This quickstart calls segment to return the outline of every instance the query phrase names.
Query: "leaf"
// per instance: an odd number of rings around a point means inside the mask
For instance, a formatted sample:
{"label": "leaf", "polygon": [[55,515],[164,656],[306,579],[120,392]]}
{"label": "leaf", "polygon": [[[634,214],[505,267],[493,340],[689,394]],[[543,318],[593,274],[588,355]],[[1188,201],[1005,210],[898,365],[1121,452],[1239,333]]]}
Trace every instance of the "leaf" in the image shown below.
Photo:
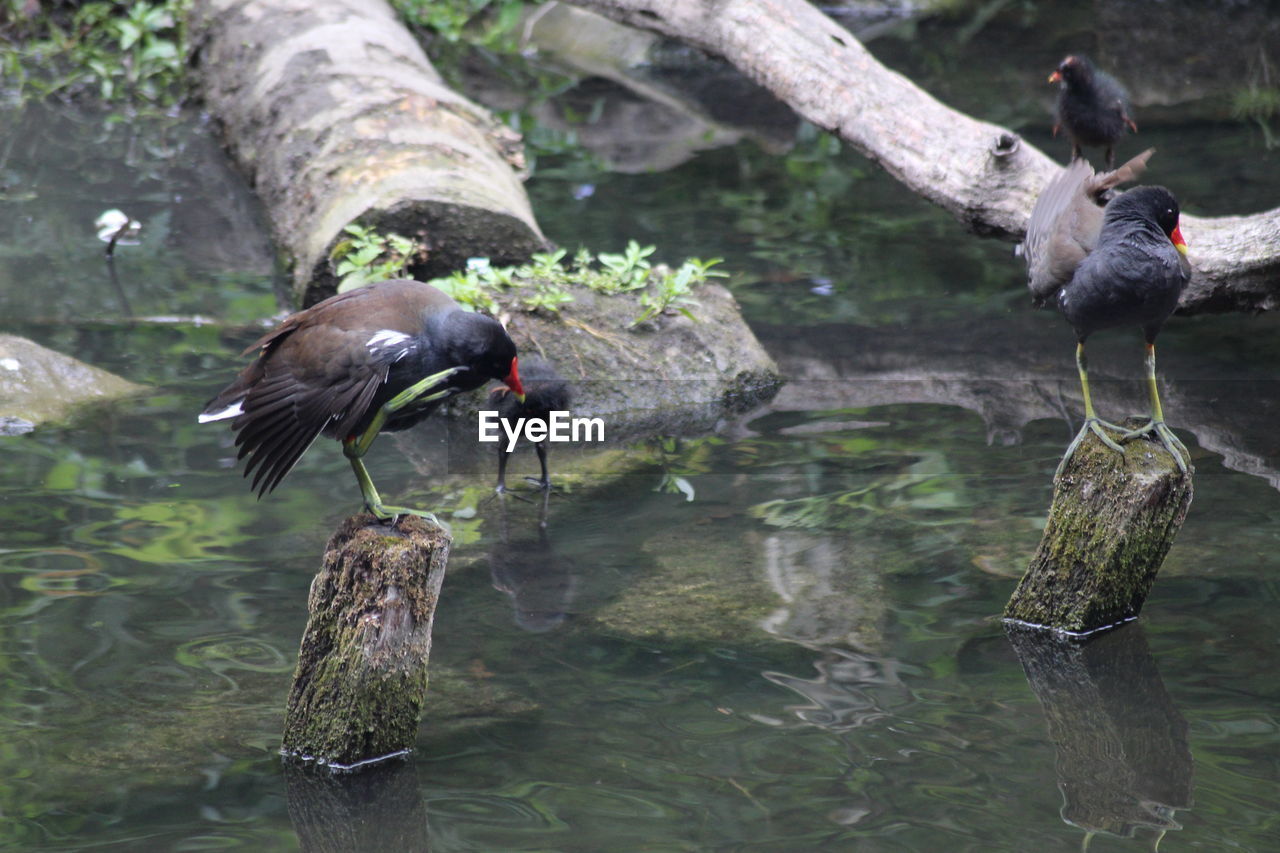
{"label": "leaf", "polygon": [[366,266],[374,261],[381,255],[383,250],[381,246],[377,245],[366,245],[358,248],[349,256],[349,260],[353,263],[359,266]]}
{"label": "leaf", "polygon": [[121,50],[127,51],[136,43],[141,39],[143,33],[142,29],[132,22],[127,20],[121,20],[116,23],[116,27],[119,37],[119,43]]}

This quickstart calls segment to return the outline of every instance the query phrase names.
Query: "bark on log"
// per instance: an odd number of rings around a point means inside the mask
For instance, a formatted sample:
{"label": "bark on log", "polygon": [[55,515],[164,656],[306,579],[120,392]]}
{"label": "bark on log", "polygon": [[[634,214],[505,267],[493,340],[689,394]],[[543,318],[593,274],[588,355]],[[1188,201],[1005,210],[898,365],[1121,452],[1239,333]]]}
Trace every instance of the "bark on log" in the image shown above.
{"label": "bark on log", "polygon": [[1098,632],[1137,618],[1158,571],[1186,515],[1193,493],[1191,469],[1183,476],[1172,457],[1159,443],[1140,439],[1127,442],[1122,458],[1091,433],[1076,451],[1056,482],[1046,530],[1034,557],[1006,607],[1005,619],[1077,635]]}
{"label": "bark on log", "polygon": [[1172,811],[1193,805],[1193,764],[1188,741],[1188,726],[1166,691],[1139,624],[1134,624],[1085,642],[1011,625],[1007,632],[1030,685],[1042,705],[1056,753],[1056,771],[1064,801],[1061,814],[1065,820],[1089,832],[1104,832],[1131,838],[1140,828],[1156,832],[1179,828]]}
{"label": "bark on log", "polygon": [[451,542],[444,530],[417,517],[404,517],[392,528],[365,514],[348,518],[327,544],[321,570],[313,582],[309,598],[310,613],[288,702],[283,740],[284,754],[344,769],[399,754],[413,747],[426,694],[432,623]]}
{"label": "bark on log", "polygon": [[[1049,157],[1007,129],[974,119],[942,104],[905,77],[882,66],[852,34],[804,0],[725,0],[713,3],[691,3],[684,0],[570,0],[617,21],[679,39],[727,59],[814,124],[836,134],[921,196],[943,207],[975,233],[1021,240],[1035,199],[1058,167]],[[1181,301],[1183,311],[1266,310],[1280,306],[1280,209],[1248,216],[1204,218],[1183,216],[1182,229],[1192,249],[1193,278]]]}
{"label": "bark on log", "polygon": [[519,137],[478,106],[448,89],[410,34],[383,0],[197,0],[189,16],[197,80],[210,111],[222,122],[233,155],[252,180],[272,220],[276,241],[292,261],[294,293],[305,306],[333,293],[335,282],[327,261],[345,226],[356,221],[417,240],[429,254],[413,272],[420,278],[449,273],[472,256],[487,256],[497,263],[519,263],[546,246],[519,179]]}

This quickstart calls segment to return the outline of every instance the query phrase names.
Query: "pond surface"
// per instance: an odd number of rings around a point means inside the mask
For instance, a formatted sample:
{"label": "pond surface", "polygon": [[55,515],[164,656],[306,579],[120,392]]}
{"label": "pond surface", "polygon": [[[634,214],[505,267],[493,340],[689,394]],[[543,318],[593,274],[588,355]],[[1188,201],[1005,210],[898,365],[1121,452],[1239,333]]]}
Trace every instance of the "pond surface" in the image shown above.
{"label": "pond surface", "polygon": [[[458,537],[436,619],[431,700],[412,760],[343,787],[283,768],[277,752],[284,705],[306,615],[307,592],[327,537],[355,507],[358,493],[336,446],[317,446],[274,494],[258,503],[233,465],[229,431],[196,425],[194,413],[233,373],[259,319],[276,311],[272,254],[259,213],[198,118],[116,124],[84,112],[31,108],[6,113],[0,224],[0,332],[19,334],[150,387],[148,392],[63,425],[0,439],[0,847],[25,850],[385,849],[426,850],[1075,851],[1180,849],[1280,850],[1280,616],[1279,329],[1273,317],[1174,317],[1160,338],[1169,419],[1193,450],[1196,500],[1139,621],[1083,648],[1007,639],[998,617],[1037,542],[1076,401],[1071,333],[1059,316],[1029,309],[1022,268],[1007,245],[978,239],[830,140],[804,128],[791,152],[768,154],[749,141],[703,153],[664,173],[618,175],[573,151],[542,151],[529,191],[547,234],[565,246],[617,251],[629,238],[658,245],[661,260],[721,256],[749,320],[785,369],[810,376],[724,435],[658,440],[595,457],[552,449],[552,476],[565,487],[545,507],[520,501],[487,501],[493,461],[464,456],[415,464],[448,473],[428,479],[404,462],[411,445],[384,438],[369,456],[383,494],[439,509]],[[1166,111],[1141,140],[1169,154],[1156,179],[1179,191],[1177,168],[1193,172],[1189,211],[1245,213],[1280,201],[1280,157],[1256,126]],[[959,41],[960,19],[875,47],[935,90],[1009,35],[995,26]],[[1110,407],[1142,408],[1138,334],[1100,335],[1093,361]],[[1042,111],[964,90],[956,104],[1011,124],[1056,155]],[[122,207],[147,224],[140,245],[119,247],[112,278],[90,224],[107,207]],[[1032,79],[1061,51],[1026,58]]]}

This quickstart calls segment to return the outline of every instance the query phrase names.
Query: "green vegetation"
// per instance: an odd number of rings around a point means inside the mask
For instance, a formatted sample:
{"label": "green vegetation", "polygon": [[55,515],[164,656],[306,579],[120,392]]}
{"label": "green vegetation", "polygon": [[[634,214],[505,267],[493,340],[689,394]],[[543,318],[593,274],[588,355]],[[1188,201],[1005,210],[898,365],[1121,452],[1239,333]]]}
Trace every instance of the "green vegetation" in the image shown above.
{"label": "green vegetation", "polygon": [[720,271],[711,271],[710,267],[723,261],[719,258],[703,261],[692,257],[673,272],[667,272],[658,277],[655,289],[641,296],[641,303],[645,310],[631,325],[638,325],[672,309],[694,320],[688,306],[698,304],[690,297],[693,287],[704,282],[710,277],[727,277],[727,273]]}
{"label": "green vegetation", "polygon": [[434,0],[392,0],[392,4],[411,26],[428,30],[450,43],[464,41],[481,46],[507,51],[515,51],[515,40],[525,5],[521,0],[448,0],[441,2]]}
{"label": "green vegetation", "polygon": [[28,13],[22,0],[1,0],[4,24],[0,25],[0,69],[11,94],[24,98],[92,94],[107,102],[124,100],[164,107],[181,99],[186,37],[184,19],[188,0],[163,0],[132,3],[121,0],[98,0],[75,7],[46,6],[34,16]]}
{"label": "green vegetation", "polygon": [[639,298],[643,311],[630,325],[635,326],[673,310],[694,319],[688,307],[697,304],[690,295],[695,287],[712,277],[722,277],[728,274],[710,269],[722,259],[688,259],[676,270],[651,266],[648,258],[656,249],[630,241],[623,253],[594,255],[586,249],[579,249],[567,267],[563,262],[568,255],[565,249],[534,255],[526,265],[493,268],[486,259],[474,259],[467,269],[429,282],[451,295],[461,304],[474,310],[496,313],[499,307],[492,294],[497,291],[510,295],[521,310],[557,313],[562,305],[573,300],[570,288],[577,285],[609,296],[645,289]]}
{"label": "green vegetation", "polygon": [[1280,88],[1251,85],[1236,92],[1233,97],[1231,107],[1233,117],[1238,120],[1257,124],[1263,134],[1265,147],[1271,149],[1280,146],[1280,141],[1272,129],[1271,120],[1280,113]]}
{"label": "green vegetation", "polygon": [[372,228],[351,223],[342,230],[350,236],[337,244],[330,253],[330,260],[339,279],[337,290],[341,293],[371,282],[388,279],[409,277],[408,265],[425,250],[410,239],[393,233],[383,235]]}

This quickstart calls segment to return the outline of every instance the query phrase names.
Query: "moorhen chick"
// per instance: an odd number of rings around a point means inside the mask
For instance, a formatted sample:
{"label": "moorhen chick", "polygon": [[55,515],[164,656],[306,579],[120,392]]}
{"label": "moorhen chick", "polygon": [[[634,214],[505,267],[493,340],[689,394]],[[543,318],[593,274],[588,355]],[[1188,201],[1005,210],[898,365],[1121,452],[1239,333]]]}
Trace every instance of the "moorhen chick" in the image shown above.
{"label": "moorhen chick", "polygon": [[362,490],[365,506],[384,522],[404,513],[433,518],[428,512],[384,505],[361,459],[379,432],[403,430],[426,418],[447,397],[479,387],[491,379],[503,380],[516,400],[523,398],[515,345],[496,319],[466,311],[439,289],[410,279],[377,282],[332,297],[290,316],[244,351],[262,350],[257,358],[205,406],[199,422],[229,420],[237,433],[238,459],[249,458],[244,475],[254,474],[252,485],[260,497],[276,488],[319,434],[340,440]]}
{"label": "moorhen chick", "polygon": [[1124,134],[1127,127],[1136,133],[1138,128],[1132,118],[1128,95],[1124,87],[1111,76],[1099,70],[1083,55],[1073,54],[1065,57],[1048,79],[1061,84],[1056,105],[1055,136],[1060,128],[1066,131],[1072,142],[1072,159],[1082,158],[1082,147],[1104,147],[1108,170],[1114,168],[1114,147]]}
{"label": "moorhen chick", "polygon": [[[1058,292],[1058,307],[1076,332],[1077,342],[1076,358],[1085,406],[1085,422],[1069,446],[1058,468],[1059,475],[1087,432],[1092,431],[1113,450],[1124,451],[1106,432],[1104,428],[1121,429],[1098,419],[1090,400],[1084,342],[1093,331],[1124,325],[1140,325],[1146,342],[1146,365],[1152,420],[1144,427],[1121,434],[1120,442],[1153,432],[1186,473],[1185,447],[1164,422],[1155,375],[1155,337],[1175,308],[1191,272],[1185,260],[1186,245],[1179,228],[1179,206],[1173,195],[1162,186],[1141,186],[1114,197],[1106,205],[1094,248],[1081,260],[1068,281]],[[1036,259],[1028,251],[1028,266],[1035,269]],[[1068,169],[1062,178],[1078,173]]]}
{"label": "moorhen chick", "polygon": [[[512,430],[519,419],[544,422],[550,428],[550,412],[568,410],[572,395],[569,384],[560,376],[551,363],[537,355],[526,357],[523,367],[524,397],[512,393],[510,385],[500,385],[491,392],[491,398],[496,403],[500,421],[507,422]],[[551,490],[548,469],[546,440],[534,444],[541,468],[541,479],[534,482],[543,490]],[[510,454],[505,439],[499,442],[498,475],[495,490],[500,494],[506,492],[505,471]]]}

